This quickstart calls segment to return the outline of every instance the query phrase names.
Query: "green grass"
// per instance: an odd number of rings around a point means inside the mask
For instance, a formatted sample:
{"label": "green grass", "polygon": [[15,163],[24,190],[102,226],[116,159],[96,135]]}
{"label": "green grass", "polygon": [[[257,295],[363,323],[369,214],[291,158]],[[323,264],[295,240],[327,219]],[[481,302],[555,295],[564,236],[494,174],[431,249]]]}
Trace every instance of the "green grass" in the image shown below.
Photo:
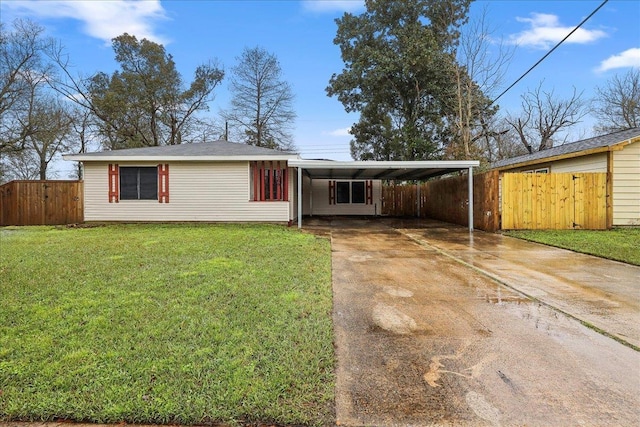
{"label": "green grass", "polygon": [[551,230],[547,231],[533,230],[511,231],[503,233],[506,235],[568,249],[575,251],[633,264],[640,265],[640,228],[620,228],[603,231],[579,230]]}
{"label": "green grass", "polygon": [[0,228],[0,421],[61,419],[105,423],[260,423],[324,425],[333,423],[334,373],[330,257],[329,241],[283,227],[267,225],[115,225],[102,227],[74,229],[44,227]]}

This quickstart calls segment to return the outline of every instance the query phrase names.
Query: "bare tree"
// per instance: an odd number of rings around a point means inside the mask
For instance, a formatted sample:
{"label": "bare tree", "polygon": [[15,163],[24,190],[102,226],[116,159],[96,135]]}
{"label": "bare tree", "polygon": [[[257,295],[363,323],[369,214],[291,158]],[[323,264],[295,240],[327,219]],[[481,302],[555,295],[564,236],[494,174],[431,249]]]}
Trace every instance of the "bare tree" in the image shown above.
{"label": "bare tree", "polygon": [[[91,147],[91,142],[96,139],[97,133],[97,126],[96,119],[93,115],[90,110],[77,106],[68,111],[71,117],[71,126],[69,140],[75,141],[64,148],[79,154],[92,151],[100,146]],[[73,176],[74,178],[83,179],[83,167],[82,162],[77,162],[77,167]]]}
{"label": "bare tree", "polygon": [[33,153],[38,166],[39,179],[44,180],[49,178],[47,172],[49,165],[54,158],[63,152],[70,149],[70,143],[69,138],[72,128],[73,118],[67,110],[69,107],[61,103],[64,102],[48,96],[43,96],[33,101],[34,107],[30,117],[30,121],[34,129],[33,133],[26,138],[25,143],[24,150]]}
{"label": "bare tree", "polygon": [[540,151],[553,147],[561,133],[576,124],[580,123],[581,119],[588,113],[585,103],[582,98],[582,92],[578,93],[574,86],[572,97],[565,99],[555,97],[553,89],[549,92],[542,90],[542,81],[537,88],[529,91],[522,95],[522,113],[518,116],[510,116],[506,118],[510,126],[514,129],[523,145],[529,152]]}
{"label": "bare tree", "polygon": [[640,69],[635,68],[630,70],[624,75],[615,75],[607,82],[605,86],[596,88],[596,95],[594,99],[594,112],[598,120],[595,130],[600,133],[607,133],[634,128],[640,127]]}
{"label": "bare tree", "polygon": [[51,66],[46,60],[46,52],[54,42],[50,39],[43,37],[44,28],[28,20],[15,20],[10,30],[0,23],[0,118],[0,151],[16,151],[23,148],[26,140],[33,132],[33,128],[27,119],[33,107],[30,102],[34,99],[31,95],[34,79],[42,80],[42,76],[51,72]]}
{"label": "bare tree", "polygon": [[495,31],[487,22],[488,9],[486,7],[478,17],[470,19],[468,23],[462,28],[458,44],[455,51],[456,59],[453,69],[455,76],[455,96],[450,100],[456,105],[452,109],[457,114],[451,119],[454,136],[449,152],[453,150],[452,157],[458,158],[463,157],[467,159],[480,156],[483,150],[482,143],[505,131],[490,128],[487,124],[496,122],[491,119],[498,109],[491,105],[491,99],[500,86],[514,53],[514,49],[508,47],[500,41],[495,44],[492,35]]}
{"label": "bare tree", "polygon": [[5,181],[18,180],[38,180],[40,175],[39,164],[36,154],[32,151],[24,148],[24,150],[7,153],[3,159],[3,165],[5,169],[4,179]]}
{"label": "bare tree", "polygon": [[296,115],[293,109],[294,96],[290,85],[282,79],[282,70],[276,57],[260,47],[245,48],[236,66],[232,68],[232,74],[230,88],[232,95],[231,105],[228,111],[222,113],[223,117],[228,120],[231,126],[236,128],[234,132],[241,141],[251,145],[286,150],[295,150],[290,131],[293,126]]}

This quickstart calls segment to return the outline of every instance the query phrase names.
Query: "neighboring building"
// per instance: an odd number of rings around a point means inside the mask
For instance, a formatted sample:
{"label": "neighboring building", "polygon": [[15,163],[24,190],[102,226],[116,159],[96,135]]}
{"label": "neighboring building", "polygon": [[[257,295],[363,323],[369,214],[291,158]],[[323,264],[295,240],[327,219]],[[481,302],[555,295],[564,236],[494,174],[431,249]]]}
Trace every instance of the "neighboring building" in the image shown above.
{"label": "neighboring building", "polygon": [[616,226],[635,225],[640,225],[640,128],[635,128],[566,144],[530,154],[503,160],[493,164],[492,168],[502,172],[549,173],[582,172],[600,172],[608,174],[607,179],[608,185],[607,194],[611,196],[613,214],[612,225]]}

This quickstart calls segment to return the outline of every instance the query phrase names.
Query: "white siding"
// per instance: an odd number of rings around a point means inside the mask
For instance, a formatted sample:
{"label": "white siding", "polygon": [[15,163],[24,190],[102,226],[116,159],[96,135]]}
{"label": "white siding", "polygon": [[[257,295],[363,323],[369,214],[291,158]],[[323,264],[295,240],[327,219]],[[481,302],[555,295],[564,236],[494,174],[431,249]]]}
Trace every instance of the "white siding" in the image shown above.
{"label": "white siding", "polygon": [[[316,179],[312,180],[312,188],[309,187],[309,180],[306,176],[303,181],[303,209],[304,215],[371,215],[380,214],[382,193],[380,180],[373,180],[372,184],[373,196],[372,204],[329,204],[329,180],[325,179]],[[347,180],[335,180],[338,181],[349,181]],[[364,180],[353,180],[362,182]]]}
{"label": "white siding", "polygon": [[550,173],[562,173],[577,172],[581,173],[592,172],[607,172],[607,153],[603,152],[590,155],[561,160],[553,162],[550,166]]}
{"label": "white siding", "polygon": [[[122,200],[118,203],[108,203],[108,163],[100,163],[86,162],[84,179],[85,197],[85,221],[194,221],[249,222],[253,221],[276,222],[287,222],[290,218],[290,202],[258,202],[250,201],[250,175],[248,162],[169,162],[169,203],[160,203],[156,201]],[[155,166],[157,162],[139,162],[133,163],[119,162],[119,166]],[[290,201],[295,200],[290,187]]]}
{"label": "white siding", "polygon": [[625,147],[620,151],[613,152],[613,225],[640,225],[640,140]]}

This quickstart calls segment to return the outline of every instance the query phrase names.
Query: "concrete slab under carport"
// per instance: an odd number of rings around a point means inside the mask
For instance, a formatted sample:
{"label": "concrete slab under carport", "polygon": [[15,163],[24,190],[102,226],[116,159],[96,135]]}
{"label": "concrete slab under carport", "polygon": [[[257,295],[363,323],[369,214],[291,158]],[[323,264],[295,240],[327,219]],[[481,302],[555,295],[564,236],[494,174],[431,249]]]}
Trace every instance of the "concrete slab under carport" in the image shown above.
{"label": "concrete slab under carport", "polygon": [[[477,260],[491,257],[481,252],[497,244],[504,249],[517,240],[480,232],[471,235],[462,227],[437,222],[381,218],[376,220],[357,219],[351,222],[339,218],[328,221],[313,219],[305,227],[331,235],[334,297],[334,322],[338,360],[336,400],[337,422],[342,425],[604,425],[632,425],[637,423],[640,402],[639,353],[631,347],[587,327],[571,315],[567,316],[549,304],[527,297],[521,292],[490,277],[490,272],[481,272],[479,263],[473,266],[464,259],[465,245]],[[617,298],[612,287],[602,296],[605,304]],[[548,292],[533,279],[527,283],[541,295]],[[627,279],[636,277],[640,268],[627,270],[622,263]],[[592,291],[584,284],[583,290],[588,302]],[[639,296],[631,291],[631,299],[637,304]],[[577,290],[567,304],[577,301]],[[445,245],[446,236],[452,236],[450,246]],[[629,288],[623,285],[620,292],[626,294]],[[621,311],[609,313],[614,319]],[[625,334],[635,335],[629,328]]]}
{"label": "concrete slab under carport", "polygon": [[[424,180],[460,171],[466,170],[468,179],[468,206],[474,206],[473,193],[473,168],[479,166],[480,162],[476,160],[441,160],[419,161],[342,161],[294,159],[288,161],[288,165],[298,169],[297,178],[298,228],[302,228],[303,208],[302,204],[303,196],[303,185],[302,178],[303,174],[312,179],[378,180],[398,180],[403,181]],[[473,231],[474,226],[473,209],[468,209],[468,230]]]}

